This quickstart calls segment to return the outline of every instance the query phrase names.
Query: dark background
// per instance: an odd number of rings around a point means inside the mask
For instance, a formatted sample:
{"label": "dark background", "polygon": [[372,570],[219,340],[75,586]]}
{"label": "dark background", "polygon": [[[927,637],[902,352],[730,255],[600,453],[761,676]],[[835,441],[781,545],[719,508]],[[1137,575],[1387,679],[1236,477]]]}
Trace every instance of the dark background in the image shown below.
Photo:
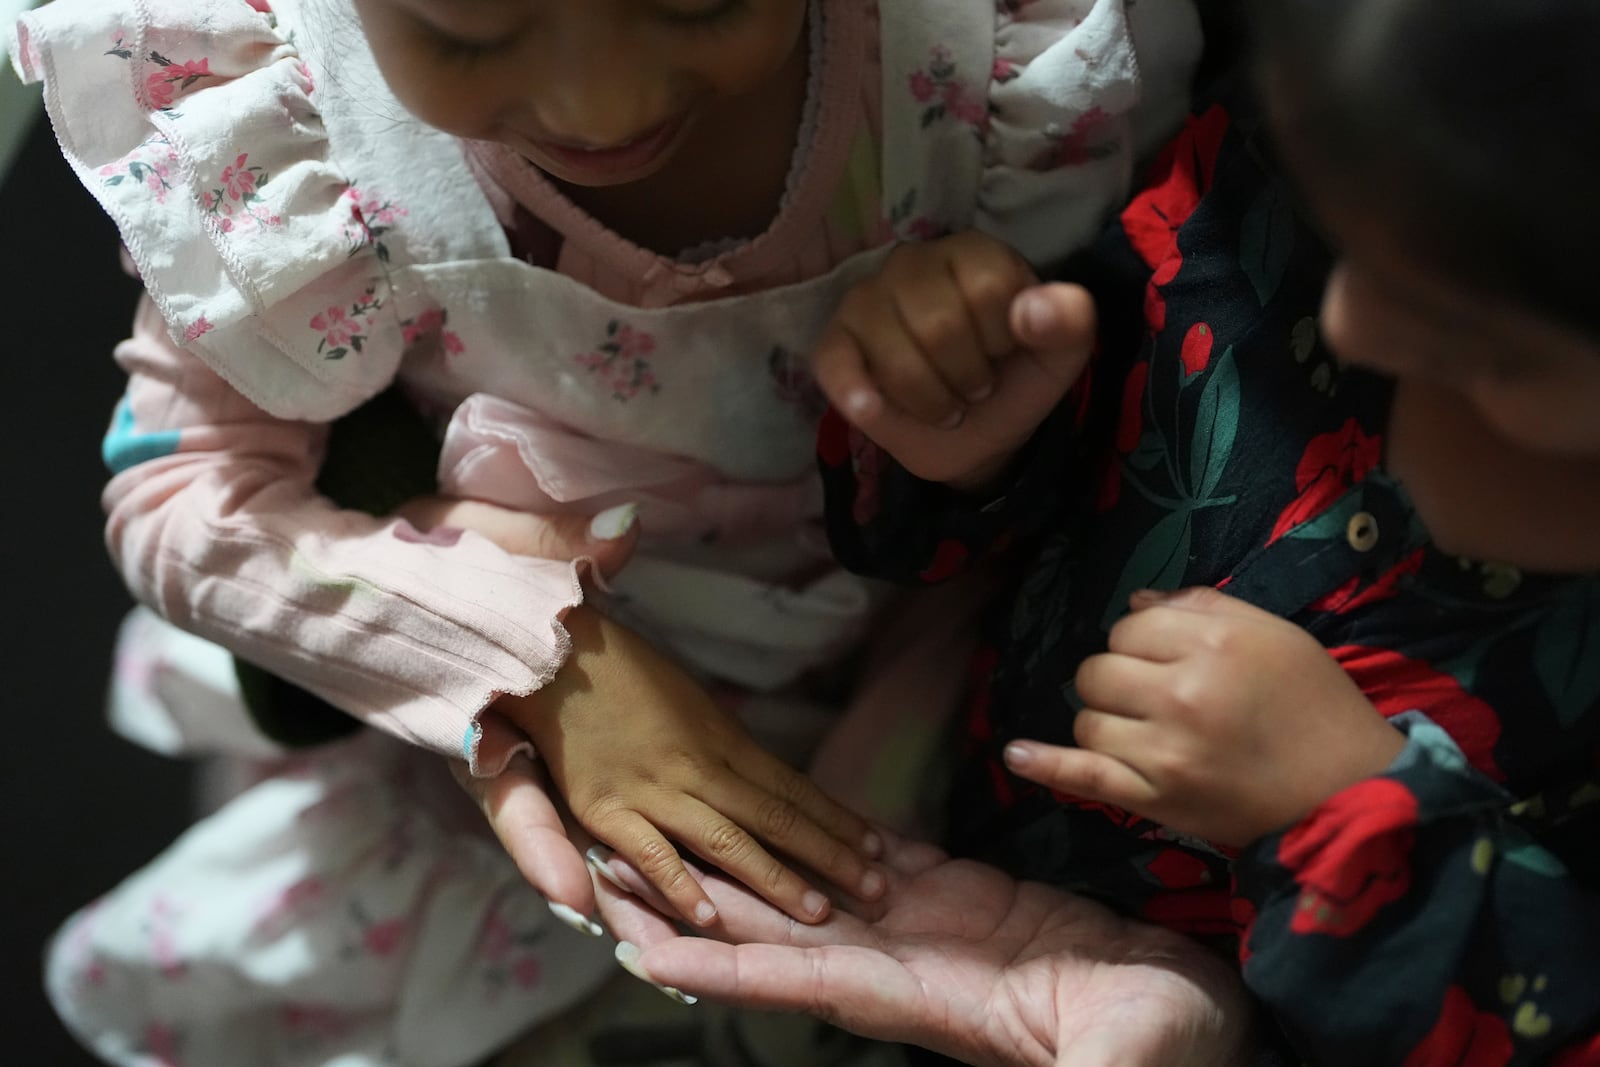
{"label": "dark background", "polygon": [[98,493],[107,476],[99,461],[99,442],[123,383],[110,351],[127,332],[138,288],[119,268],[115,229],[67,168],[41,116],[0,187],[0,249],[6,256],[0,287],[0,395],[6,410],[0,425],[4,478],[0,587],[7,593],[1,661],[7,733],[0,750],[0,948],[0,1010],[7,1067],[85,1067],[98,1061],[75,1046],[43,999],[40,974],[44,942],[61,920],[146,862],[183,827],[189,799],[189,769],[122,742],[105,725],[103,709],[114,629],[131,602],[105,553]]}

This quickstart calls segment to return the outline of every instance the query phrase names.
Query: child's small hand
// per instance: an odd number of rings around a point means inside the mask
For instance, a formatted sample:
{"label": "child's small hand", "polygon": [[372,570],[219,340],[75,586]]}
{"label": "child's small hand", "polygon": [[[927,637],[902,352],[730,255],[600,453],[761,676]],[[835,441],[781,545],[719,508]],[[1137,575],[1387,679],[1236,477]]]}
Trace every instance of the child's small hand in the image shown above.
{"label": "child's small hand", "polygon": [[857,285],[846,296],[815,354],[815,373],[820,386],[841,413],[915,476],[973,490],[994,478],[1077,380],[1092,349],[1095,320],[1092,301],[1079,286],[1040,286],[1025,262],[1007,245],[980,233],[968,232],[937,241],[895,249],[877,275]]}
{"label": "child's small hand", "polygon": [[634,634],[590,610],[578,608],[567,619],[575,653],[548,686],[525,698],[503,698],[495,706],[527,733],[578,823],[635,867],[687,921],[702,928],[716,920],[715,907],[677,854],[676,842],[737,879],[798,920],[814,924],[827,916],[829,901],[764,847],[762,842],[860,899],[873,899],[883,891],[884,879],[867,861],[878,849],[877,838],[865,821],[829,799],[803,775],[767,753],[691,679]]}
{"label": "child's small hand", "polygon": [[1173,594],[1137,593],[1133,612],[1111,630],[1109,653],[1085,660],[1077,676],[1077,690],[1085,705],[1074,726],[1079,749],[1019,741],[1007,747],[1006,762],[1016,774],[1061,791],[1122,807],[1175,829],[1238,847],[1296,822],[1341,789],[1386,770],[1405,743],[1316,639],[1289,622],[1211,589],[1193,589]]}

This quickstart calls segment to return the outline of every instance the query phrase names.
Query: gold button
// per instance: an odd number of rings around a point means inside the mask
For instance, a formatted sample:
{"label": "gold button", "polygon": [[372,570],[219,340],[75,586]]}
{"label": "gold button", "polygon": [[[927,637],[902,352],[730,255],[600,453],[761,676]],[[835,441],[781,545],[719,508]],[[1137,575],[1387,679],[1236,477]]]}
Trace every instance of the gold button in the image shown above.
{"label": "gold button", "polygon": [[1354,550],[1361,553],[1369,552],[1377,546],[1379,539],[1379,527],[1376,518],[1370,513],[1362,511],[1356,514],[1351,518],[1347,526],[1347,541]]}

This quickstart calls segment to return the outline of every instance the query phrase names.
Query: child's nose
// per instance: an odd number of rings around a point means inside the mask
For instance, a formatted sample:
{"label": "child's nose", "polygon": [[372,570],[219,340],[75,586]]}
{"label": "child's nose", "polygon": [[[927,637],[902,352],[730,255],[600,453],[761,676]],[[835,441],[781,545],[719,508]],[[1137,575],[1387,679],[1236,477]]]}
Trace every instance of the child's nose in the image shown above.
{"label": "child's nose", "polygon": [[625,143],[672,117],[665,78],[659,74],[648,56],[641,55],[621,42],[615,42],[599,56],[594,49],[560,63],[543,76],[530,106],[540,127],[551,138],[568,144],[601,148]]}

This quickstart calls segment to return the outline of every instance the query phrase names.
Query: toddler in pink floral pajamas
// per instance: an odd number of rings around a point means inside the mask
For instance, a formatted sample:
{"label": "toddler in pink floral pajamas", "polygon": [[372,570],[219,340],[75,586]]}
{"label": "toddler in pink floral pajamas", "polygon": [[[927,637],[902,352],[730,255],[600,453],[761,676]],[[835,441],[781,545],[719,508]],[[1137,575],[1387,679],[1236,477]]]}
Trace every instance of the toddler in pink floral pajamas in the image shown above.
{"label": "toddler in pink floral pajamas", "polygon": [[[870,828],[768,753],[701,688],[720,684],[793,731],[801,679],[856,648],[882,597],[825,555],[812,447],[820,408],[805,360],[821,341],[856,352],[863,397],[954,432],[1005,380],[1031,269],[1080,245],[1126,193],[1134,162],[1182,118],[1199,30],[1187,1],[743,0],[467,4],[398,0],[280,0],[61,0],[21,19],[14,56],[25,79],[41,81],[64,153],[119,228],[148,293],[117,357],[131,378],[106,442],[108,543],[129,585],[147,609],[125,631],[115,712],[125,729],[166,750],[275,755],[229,706],[229,679],[207,672],[220,646],[379,730],[288,757],[69,926],[52,952],[50,990],[65,1019],[98,1053],[119,1064],[469,1063],[587,992],[609,958],[558,927],[428,753],[464,759],[474,776],[495,776],[518,754],[539,755],[579,823],[641,869],[684,920],[705,927],[716,913],[678,858],[679,844],[746,880],[800,921],[821,920],[828,900],[774,853],[863,898],[881,892]],[[439,490],[426,522],[343,511],[314,488],[331,423],[394,384],[440,435]],[[646,530],[636,557],[604,592],[583,588],[583,567],[515,554],[519,516],[562,511]],[[557,915],[588,933],[599,927],[558,901]]]}

